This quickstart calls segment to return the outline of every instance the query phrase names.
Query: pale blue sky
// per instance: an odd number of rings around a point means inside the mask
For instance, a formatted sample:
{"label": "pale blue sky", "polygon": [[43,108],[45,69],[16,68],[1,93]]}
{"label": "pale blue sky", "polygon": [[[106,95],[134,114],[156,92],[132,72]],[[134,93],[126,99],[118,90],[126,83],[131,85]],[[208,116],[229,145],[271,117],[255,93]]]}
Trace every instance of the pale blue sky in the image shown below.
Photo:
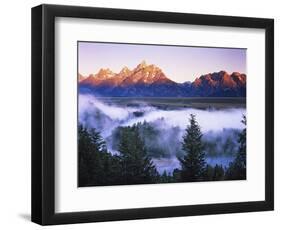
{"label": "pale blue sky", "polygon": [[174,81],[178,82],[193,81],[195,78],[207,73],[217,72],[221,70],[224,70],[230,73],[237,71],[237,72],[246,73],[246,49],[216,48],[177,46],[149,45],[106,43],[84,42],[78,42],[78,71],[83,75],[87,76],[92,73],[95,74],[102,68],[109,68],[114,72],[118,73],[125,66],[131,69],[135,68],[139,63],[145,60],[147,64],[154,64],[161,68],[168,78]]}

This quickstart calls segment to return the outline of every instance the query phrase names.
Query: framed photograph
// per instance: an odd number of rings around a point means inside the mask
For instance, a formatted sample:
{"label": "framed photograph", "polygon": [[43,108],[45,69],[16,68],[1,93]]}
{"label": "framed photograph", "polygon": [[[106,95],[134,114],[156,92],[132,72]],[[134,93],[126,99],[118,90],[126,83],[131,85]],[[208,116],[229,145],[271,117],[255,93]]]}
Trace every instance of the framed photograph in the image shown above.
{"label": "framed photograph", "polygon": [[269,19],[161,12],[85,7],[49,5],[40,5],[32,9],[32,221],[42,225],[185,216],[274,210],[274,20]]}

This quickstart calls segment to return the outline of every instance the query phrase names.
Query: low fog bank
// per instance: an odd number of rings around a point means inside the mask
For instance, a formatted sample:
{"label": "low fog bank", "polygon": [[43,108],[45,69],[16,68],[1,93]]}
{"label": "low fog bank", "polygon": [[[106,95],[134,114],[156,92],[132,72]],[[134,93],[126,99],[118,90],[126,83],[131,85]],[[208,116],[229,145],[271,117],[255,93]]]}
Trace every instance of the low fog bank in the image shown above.
{"label": "low fog bank", "polygon": [[219,164],[226,165],[233,160],[233,156],[237,151],[237,141],[238,135],[243,126],[241,122],[242,116],[247,111],[243,108],[223,109],[218,110],[210,109],[202,110],[190,108],[185,108],[165,110],[148,105],[144,103],[142,105],[126,107],[127,106],[107,105],[91,95],[79,95],[79,122],[85,126],[91,128],[96,128],[101,134],[106,141],[108,149],[113,153],[117,153],[119,137],[120,127],[129,126],[136,124],[139,126],[142,138],[143,138],[149,153],[157,167],[158,171],[161,173],[165,170],[170,173],[174,168],[179,168],[179,163],[177,158],[183,155],[181,147],[182,137],[189,122],[189,118],[190,114],[195,114],[202,131],[207,158],[207,162],[212,165]]}

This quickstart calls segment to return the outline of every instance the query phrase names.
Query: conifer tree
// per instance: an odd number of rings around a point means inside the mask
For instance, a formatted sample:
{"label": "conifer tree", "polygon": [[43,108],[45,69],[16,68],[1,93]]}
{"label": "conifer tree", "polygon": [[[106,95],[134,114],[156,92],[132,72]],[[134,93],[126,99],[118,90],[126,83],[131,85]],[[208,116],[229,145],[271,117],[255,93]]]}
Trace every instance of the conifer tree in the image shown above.
{"label": "conifer tree", "polygon": [[216,164],[214,168],[213,176],[213,180],[215,181],[224,180],[224,169],[222,165],[220,165]]}
{"label": "conifer tree", "polygon": [[245,125],[245,127],[239,135],[238,141],[239,145],[239,148],[235,158],[233,162],[229,164],[229,167],[226,173],[226,179],[233,180],[239,180],[246,179],[246,117],[244,114],[241,122]]}
{"label": "conifer tree", "polygon": [[247,116],[243,115],[243,118],[241,122],[245,125],[245,127],[242,131],[239,136],[238,143],[240,144],[237,157],[237,161],[240,162],[240,165],[243,170],[247,169],[246,168],[246,117]]}
{"label": "conifer tree", "polygon": [[78,163],[79,171],[78,182],[79,186],[107,185],[109,179],[113,179],[110,177],[112,169],[114,168],[112,165],[113,160],[113,156],[107,151],[105,142],[102,138],[99,132],[97,132],[94,128],[88,130],[81,125],[79,125],[78,130]]}
{"label": "conifer tree", "polygon": [[91,139],[86,129],[81,125],[79,125],[78,130],[78,166],[79,168],[78,173],[79,171],[78,182],[79,186],[85,186],[89,185],[90,181],[91,173],[90,173],[88,161],[90,157],[90,152],[92,147],[91,140]]}
{"label": "conifer tree", "polygon": [[129,127],[123,127],[121,133],[120,142],[119,144],[120,162],[122,169],[122,177],[124,184],[135,184],[150,183],[154,183],[158,177],[158,174],[154,165],[152,161],[148,156],[146,148],[144,143],[140,136],[139,132],[138,127],[134,125],[135,126]]}
{"label": "conifer tree", "polygon": [[190,123],[187,127],[184,134],[183,139],[182,148],[185,153],[185,157],[179,159],[182,168],[181,171],[181,181],[200,181],[204,180],[205,173],[206,169],[206,165],[204,149],[201,139],[202,135],[198,122],[197,122],[194,114],[191,114],[189,119]]}

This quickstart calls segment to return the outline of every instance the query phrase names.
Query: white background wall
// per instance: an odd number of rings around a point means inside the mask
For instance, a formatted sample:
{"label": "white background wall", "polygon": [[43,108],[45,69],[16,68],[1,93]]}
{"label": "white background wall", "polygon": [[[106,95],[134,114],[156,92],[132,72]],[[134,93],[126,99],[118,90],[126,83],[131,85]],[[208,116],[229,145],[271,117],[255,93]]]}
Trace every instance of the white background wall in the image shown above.
{"label": "white background wall", "polygon": [[[30,77],[30,21],[30,7],[43,3],[35,0],[23,1],[1,1],[0,15],[1,19],[0,50],[1,65],[0,80],[0,164],[0,229],[38,229],[39,226],[30,222],[30,188],[31,184],[30,175],[31,166],[30,147],[30,126],[31,122],[30,113],[31,108]],[[277,229],[277,225],[281,223],[281,179],[280,155],[281,145],[281,115],[280,92],[281,81],[279,77],[280,71],[279,63],[281,50],[280,43],[280,7],[277,0],[252,1],[238,0],[233,1],[219,0],[197,0],[189,1],[171,0],[167,1],[161,0],[143,0],[139,1],[121,0],[97,0],[93,1],[79,0],[58,0],[54,1],[44,1],[46,3],[120,8],[198,13],[260,17],[269,17],[275,19],[275,117],[275,169],[275,212],[248,213],[192,217],[188,217],[116,222],[62,226],[52,227],[58,229],[90,229],[94,228],[101,229],[150,229],[154,228],[163,229],[179,228],[184,229],[267,229]]]}

